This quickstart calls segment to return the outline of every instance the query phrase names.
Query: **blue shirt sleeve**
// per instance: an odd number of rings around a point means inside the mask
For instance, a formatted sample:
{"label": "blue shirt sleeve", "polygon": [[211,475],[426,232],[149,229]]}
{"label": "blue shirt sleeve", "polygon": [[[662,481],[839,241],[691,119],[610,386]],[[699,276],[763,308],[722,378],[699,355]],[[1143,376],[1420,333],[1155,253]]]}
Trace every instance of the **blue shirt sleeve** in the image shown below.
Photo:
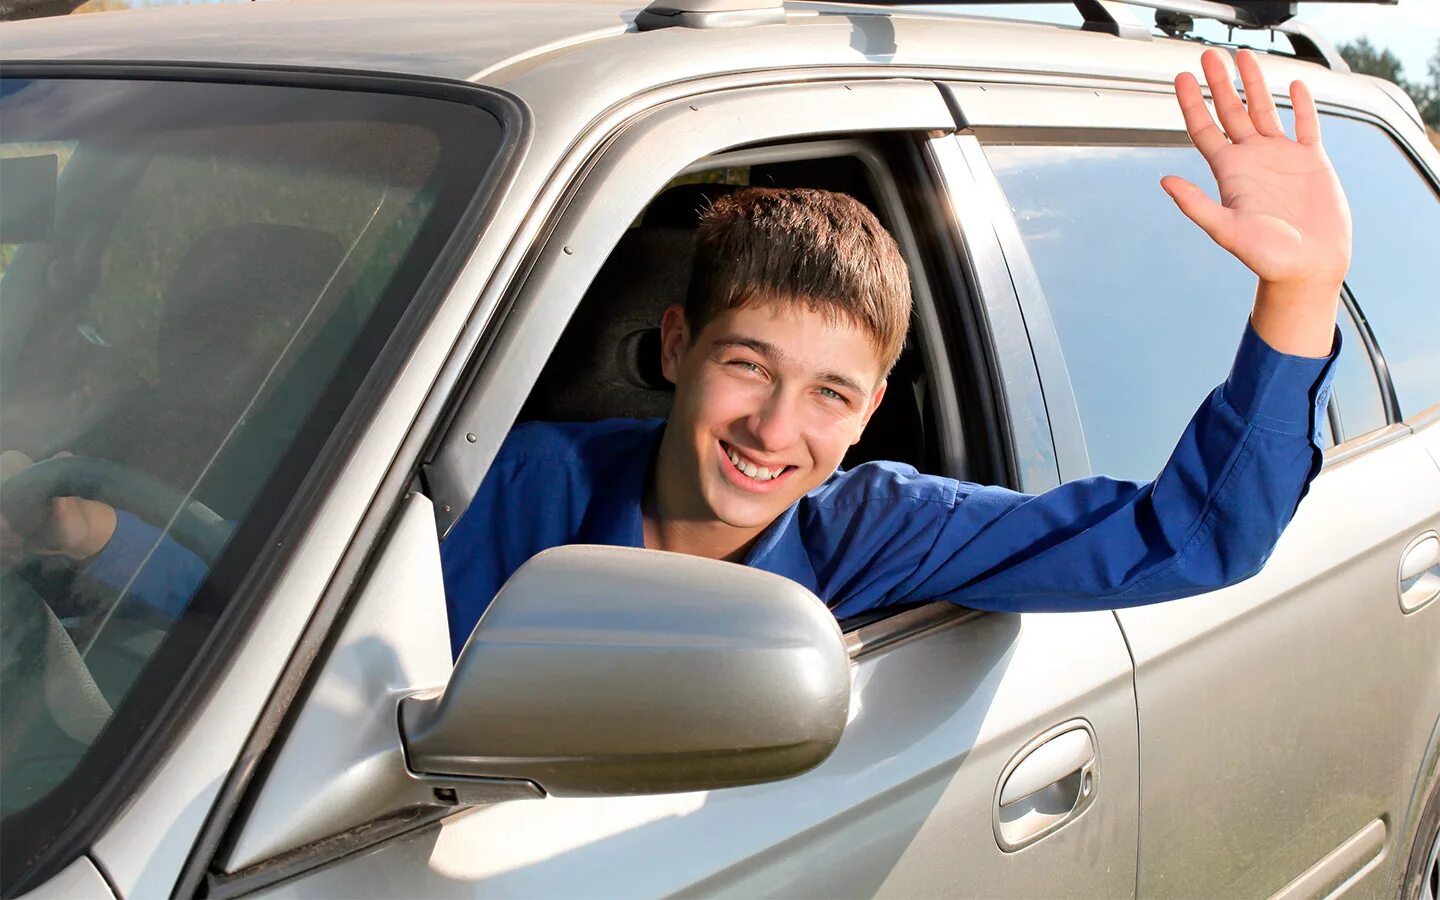
{"label": "blue shirt sleeve", "polygon": [[558,426],[535,422],[514,427],[469,506],[440,546],[452,655],[458,654],[485,609],[509,575],[541,549],[570,542],[580,527],[588,497],[580,478],[584,462],[565,441],[554,438]]}
{"label": "blue shirt sleeve", "polygon": [[116,509],[116,530],[103,549],[85,565],[84,573],[89,578],[139,601],[172,618],[178,618],[209,571],[198,556],[153,526],[122,510]]}
{"label": "blue shirt sleeve", "polygon": [[1213,391],[1193,417],[1160,475],[1148,484],[1091,476],[1036,495],[900,472],[859,479],[861,490],[838,491],[814,505],[806,532],[819,583],[839,616],[899,602],[941,599],[991,611],[1079,611],[1136,606],[1217,589],[1245,579],[1260,569],[1321,465],[1320,423],[1326,407],[1339,336],[1329,357],[1314,360],[1275,352],[1248,325],[1228,379]]}

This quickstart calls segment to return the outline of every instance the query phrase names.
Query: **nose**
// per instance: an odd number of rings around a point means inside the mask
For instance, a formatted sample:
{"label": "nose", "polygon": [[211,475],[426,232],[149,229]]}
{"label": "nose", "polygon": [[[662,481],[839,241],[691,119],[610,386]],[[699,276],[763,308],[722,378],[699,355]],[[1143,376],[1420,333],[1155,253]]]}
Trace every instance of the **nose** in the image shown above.
{"label": "nose", "polygon": [[795,444],[800,437],[799,418],[794,399],[788,397],[784,391],[776,390],[771,392],[764,403],[747,418],[747,429],[757,444],[756,449],[771,452],[782,450]]}

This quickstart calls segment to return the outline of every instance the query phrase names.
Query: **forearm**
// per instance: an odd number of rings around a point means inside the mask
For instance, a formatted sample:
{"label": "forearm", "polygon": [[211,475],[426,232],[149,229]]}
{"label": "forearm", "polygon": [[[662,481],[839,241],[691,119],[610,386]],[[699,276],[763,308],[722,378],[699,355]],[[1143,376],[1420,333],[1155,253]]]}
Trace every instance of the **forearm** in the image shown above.
{"label": "forearm", "polygon": [[85,563],[84,571],[91,580],[107,586],[124,595],[131,596],[172,617],[178,617],[188,604],[195,591],[208,575],[208,568],[195,554],[155,527],[123,512],[118,514],[108,544]]}

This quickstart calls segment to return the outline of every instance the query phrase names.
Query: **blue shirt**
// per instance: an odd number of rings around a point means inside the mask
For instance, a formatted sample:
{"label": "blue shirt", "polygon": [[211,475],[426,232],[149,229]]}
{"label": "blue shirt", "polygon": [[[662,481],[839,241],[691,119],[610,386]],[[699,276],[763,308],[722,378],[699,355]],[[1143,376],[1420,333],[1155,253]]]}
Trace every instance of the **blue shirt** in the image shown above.
{"label": "blue shirt", "polygon": [[[1340,339],[1328,359],[1312,359],[1277,353],[1247,325],[1231,371],[1195,413],[1158,478],[1148,484],[1090,476],[1035,496],[921,473],[906,465],[877,461],[836,473],[777,517],[750,549],[745,564],[787,576],[811,590],[841,618],[896,603],[943,599],[989,611],[1080,611],[1138,606],[1216,589],[1245,579],[1261,568],[1321,464],[1320,428]],[[596,423],[526,423],[511,430],[477,495],[441,547],[452,649],[457,654],[498,589],[531,555],[569,542],[643,547],[642,499],[664,421],[610,420]]]}
{"label": "blue shirt", "polygon": [[140,602],[170,618],[178,618],[208,573],[207,567],[196,554],[173,540],[159,529],[123,510],[116,509],[116,529],[103,549],[84,566],[83,571],[86,577],[114,591],[124,604]]}

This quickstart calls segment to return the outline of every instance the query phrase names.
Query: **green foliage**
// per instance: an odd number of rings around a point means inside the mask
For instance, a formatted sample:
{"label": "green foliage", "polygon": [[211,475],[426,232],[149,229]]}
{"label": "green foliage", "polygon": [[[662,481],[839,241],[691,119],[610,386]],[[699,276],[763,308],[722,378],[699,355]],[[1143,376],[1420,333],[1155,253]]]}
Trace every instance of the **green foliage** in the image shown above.
{"label": "green foliage", "polygon": [[1421,114],[1422,119],[1431,129],[1440,129],[1440,41],[1437,41],[1435,54],[1428,61],[1426,77],[1419,81],[1409,81],[1403,77],[1401,61],[1391,51],[1373,46],[1366,37],[1362,37],[1352,42],[1338,44],[1337,50],[1355,72],[1380,77],[1396,84],[1403,88],[1414,101]]}

